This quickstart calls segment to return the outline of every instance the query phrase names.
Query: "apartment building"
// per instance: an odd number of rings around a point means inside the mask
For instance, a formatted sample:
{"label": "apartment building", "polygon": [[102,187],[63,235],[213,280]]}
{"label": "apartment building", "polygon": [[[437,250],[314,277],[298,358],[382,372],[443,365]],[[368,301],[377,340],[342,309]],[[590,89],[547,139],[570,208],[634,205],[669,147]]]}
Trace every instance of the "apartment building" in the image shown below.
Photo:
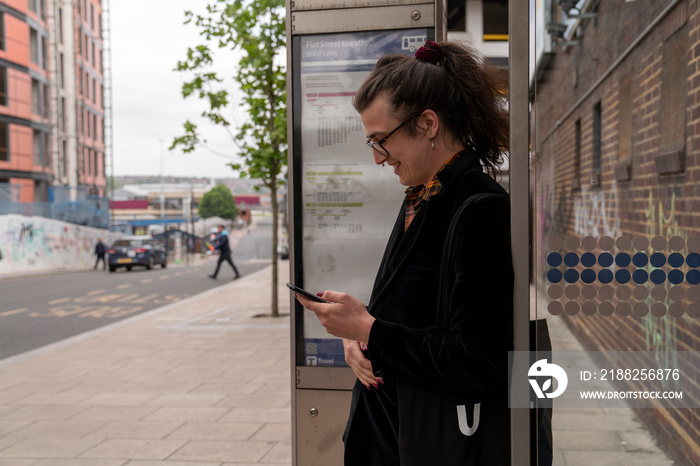
{"label": "apartment building", "polygon": [[70,187],[72,200],[84,195],[104,196],[106,189],[104,118],[104,79],[102,25],[102,2],[98,0],[0,0],[0,186],[6,200],[25,203],[50,202],[50,187],[61,186]]}

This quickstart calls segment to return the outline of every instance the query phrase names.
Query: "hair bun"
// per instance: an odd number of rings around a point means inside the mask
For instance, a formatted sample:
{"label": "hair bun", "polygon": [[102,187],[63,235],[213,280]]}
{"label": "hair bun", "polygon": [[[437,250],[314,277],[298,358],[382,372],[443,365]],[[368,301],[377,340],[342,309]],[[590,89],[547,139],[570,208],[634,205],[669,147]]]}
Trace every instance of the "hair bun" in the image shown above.
{"label": "hair bun", "polygon": [[424,45],[417,50],[415,54],[415,58],[421,60],[425,61],[434,65],[437,65],[442,55],[440,47],[437,43],[433,41],[427,40]]}

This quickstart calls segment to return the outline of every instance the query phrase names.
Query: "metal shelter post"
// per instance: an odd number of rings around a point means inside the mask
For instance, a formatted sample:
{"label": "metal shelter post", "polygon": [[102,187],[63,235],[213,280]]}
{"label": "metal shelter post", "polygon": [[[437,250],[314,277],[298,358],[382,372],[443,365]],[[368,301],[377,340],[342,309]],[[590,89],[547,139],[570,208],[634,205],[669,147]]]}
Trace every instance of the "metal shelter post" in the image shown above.
{"label": "metal shelter post", "polygon": [[[514,352],[527,352],[530,348],[529,336],[530,314],[530,275],[529,152],[529,47],[529,2],[525,0],[510,0],[509,5],[509,73],[510,132],[509,154],[510,158],[511,235],[511,242],[514,272]],[[528,464],[530,456],[530,410],[521,408],[511,408],[511,465]],[[512,380],[527,380],[527,373],[520,374],[513,373]],[[514,370],[525,366],[521,364],[513,364]],[[519,383],[512,386],[518,389]],[[511,392],[511,399],[516,395]]]}

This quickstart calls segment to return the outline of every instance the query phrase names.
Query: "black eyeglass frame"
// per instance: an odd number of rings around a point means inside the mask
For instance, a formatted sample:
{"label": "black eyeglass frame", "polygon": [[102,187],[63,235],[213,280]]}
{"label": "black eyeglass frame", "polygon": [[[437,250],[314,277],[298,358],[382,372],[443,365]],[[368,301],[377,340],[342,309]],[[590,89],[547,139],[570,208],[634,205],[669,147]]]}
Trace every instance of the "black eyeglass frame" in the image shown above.
{"label": "black eyeglass frame", "polygon": [[424,111],[419,111],[412,114],[403,122],[385,136],[380,140],[376,142],[372,142],[368,137],[366,143],[367,146],[376,151],[381,155],[385,157],[389,157],[389,153],[387,149],[383,147],[382,143],[385,143],[387,139],[414,118],[422,114]]}

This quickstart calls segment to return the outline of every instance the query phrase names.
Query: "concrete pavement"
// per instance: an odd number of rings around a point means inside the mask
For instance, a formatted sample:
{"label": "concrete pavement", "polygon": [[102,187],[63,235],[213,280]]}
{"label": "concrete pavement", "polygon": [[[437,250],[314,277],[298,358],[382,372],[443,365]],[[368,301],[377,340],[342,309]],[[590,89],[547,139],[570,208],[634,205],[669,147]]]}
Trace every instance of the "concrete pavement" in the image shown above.
{"label": "concrete pavement", "polygon": [[[0,466],[39,466],[86,465],[95,466],[198,465],[291,464],[291,436],[289,346],[289,317],[254,317],[269,312],[270,267],[261,271],[183,301],[35,351],[0,361]],[[281,312],[288,313],[288,292],[284,286],[287,263],[281,263],[280,296]]]}
{"label": "concrete pavement", "polygon": [[[179,302],[43,348],[0,361],[0,466],[174,466],[291,465],[290,355],[289,317],[255,317],[269,312],[270,267],[258,272]],[[568,466],[599,465],[672,465],[629,410],[563,409],[554,413],[555,464]],[[578,345],[559,318],[549,317],[555,349],[576,349]],[[288,262],[280,262],[279,292],[281,313],[288,313]]]}

